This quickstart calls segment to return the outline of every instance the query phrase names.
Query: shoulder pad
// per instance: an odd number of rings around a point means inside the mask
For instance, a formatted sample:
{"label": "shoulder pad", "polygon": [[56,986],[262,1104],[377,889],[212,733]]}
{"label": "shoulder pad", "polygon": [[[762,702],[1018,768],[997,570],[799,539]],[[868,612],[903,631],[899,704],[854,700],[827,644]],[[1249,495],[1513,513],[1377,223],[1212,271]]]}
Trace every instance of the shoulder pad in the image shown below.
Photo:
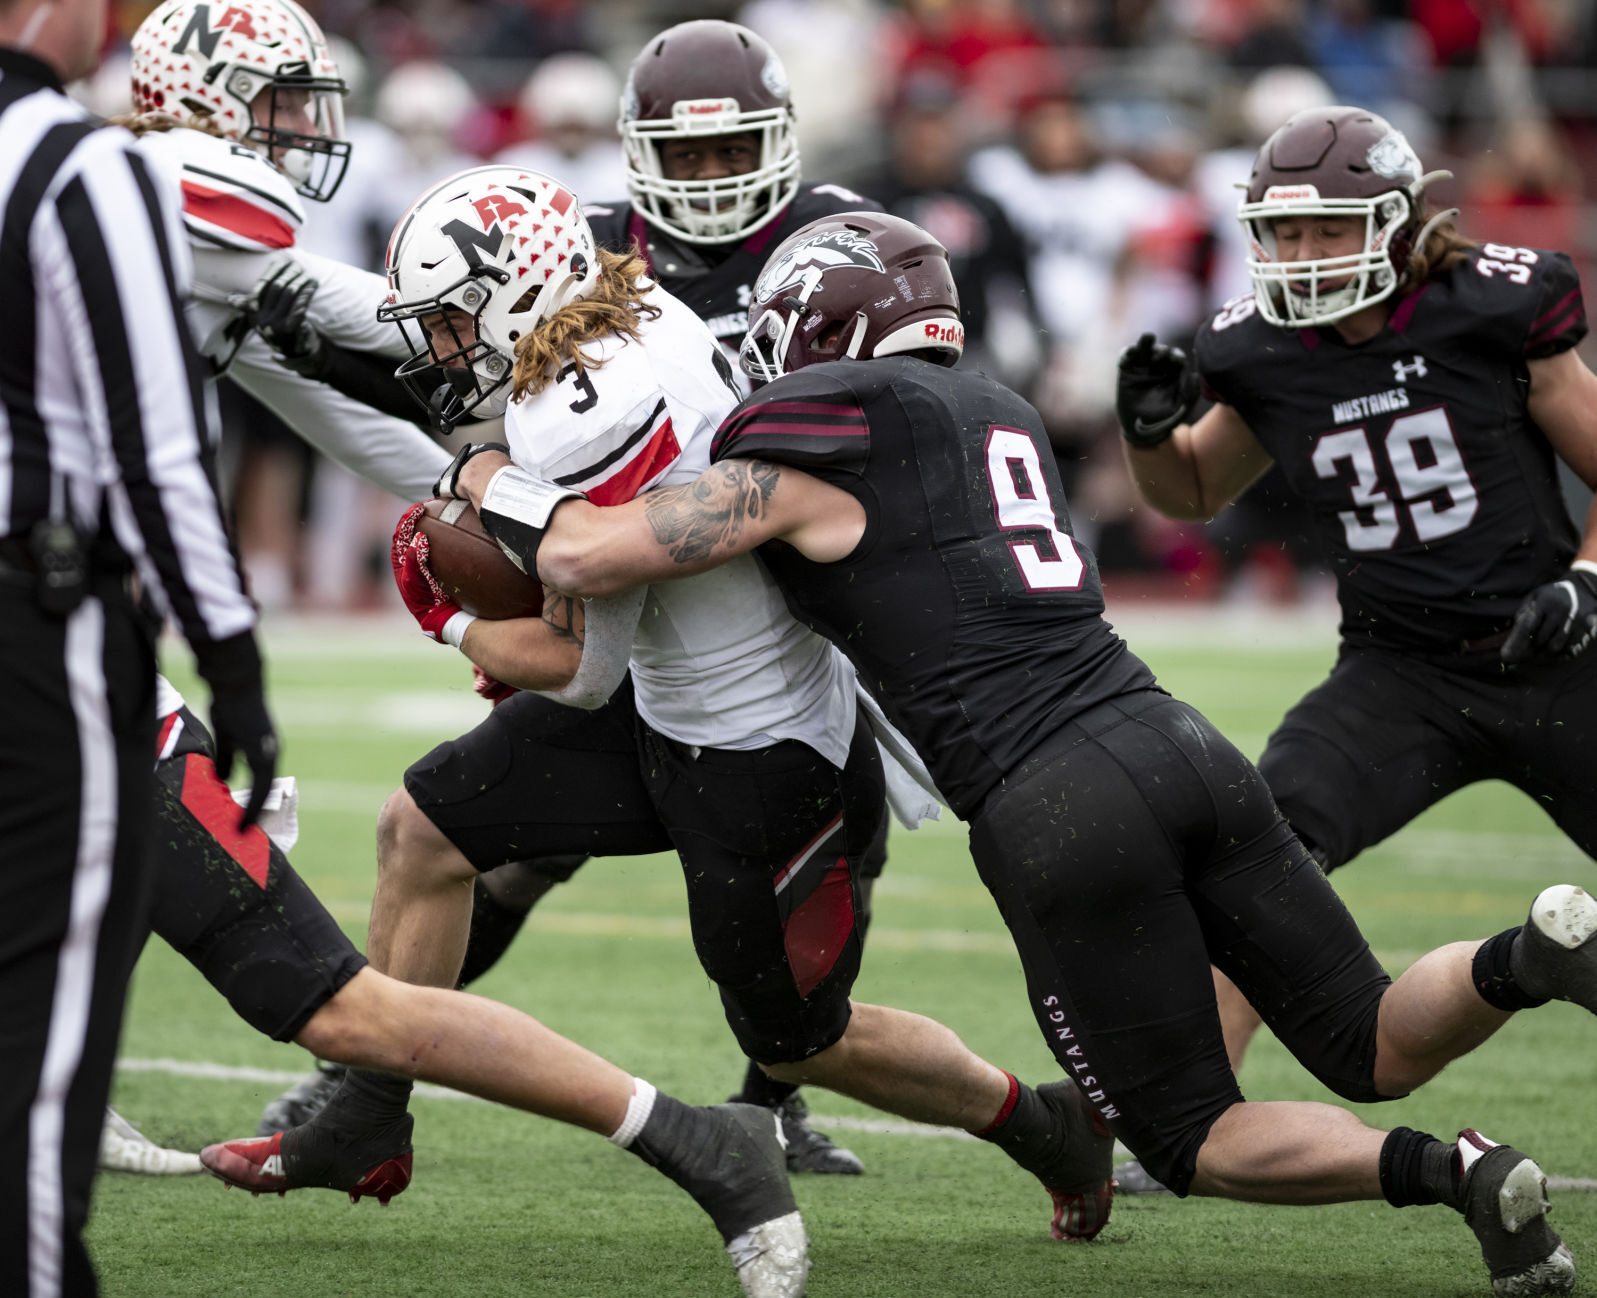
{"label": "shoulder pad", "polygon": [[1448,302],[1447,316],[1456,326],[1485,333],[1514,354],[1530,359],[1544,358],[1572,348],[1584,338],[1587,328],[1579,274],[1568,253],[1487,243],[1436,282]]}
{"label": "shoulder pad", "polygon": [[802,186],[791,205],[792,213],[801,224],[832,214],[850,211],[883,211],[881,204],[844,186],[831,183]]}
{"label": "shoulder pad", "polygon": [[1237,405],[1237,397],[1231,386],[1231,375],[1259,353],[1260,349],[1289,331],[1269,323],[1258,313],[1255,296],[1251,292],[1230,300],[1201,325],[1194,342],[1193,357],[1206,396],[1232,405]]}
{"label": "shoulder pad", "polygon": [[141,136],[141,145],[151,142],[175,155],[180,167],[186,229],[197,243],[249,251],[273,250],[292,246],[305,219],[303,208],[292,182],[260,154],[244,146],[193,129],[182,128]]}
{"label": "shoulder pad", "polygon": [[618,253],[629,251],[632,245],[631,224],[632,208],[630,203],[600,204],[583,204],[580,211],[588,223],[596,245]]}
{"label": "shoulder pad", "polygon": [[624,503],[661,481],[681,458],[682,450],[664,394],[655,385],[642,348],[610,339],[583,349],[596,362],[579,376],[572,365],[562,370],[559,380],[536,395],[511,404],[506,413],[506,430],[514,459],[562,486],[584,492],[593,503],[605,506]]}
{"label": "shoulder pad", "polygon": [[810,367],[769,383],[737,408],[722,424],[711,445],[711,459],[756,458],[802,467],[836,467],[862,473],[869,449],[869,431],[861,396],[839,362]]}

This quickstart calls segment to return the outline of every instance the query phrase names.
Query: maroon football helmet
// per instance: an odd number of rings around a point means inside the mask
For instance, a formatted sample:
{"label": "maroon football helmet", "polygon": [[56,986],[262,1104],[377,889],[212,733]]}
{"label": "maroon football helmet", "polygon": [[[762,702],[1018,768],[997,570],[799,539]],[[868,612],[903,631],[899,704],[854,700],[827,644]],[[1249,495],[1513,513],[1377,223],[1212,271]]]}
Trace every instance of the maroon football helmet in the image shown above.
{"label": "maroon football helmet", "polygon": [[[1356,107],[1335,106],[1300,111],[1273,133],[1259,150],[1239,216],[1250,243],[1248,267],[1260,313],[1272,323],[1296,327],[1331,323],[1392,295],[1405,273],[1411,251],[1422,237],[1424,185],[1447,172],[1426,173],[1404,136],[1379,115]],[[1365,222],[1362,251],[1348,256],[1286,263],[1277,260],[1274,223],[1278,217],[1352,216]]]}
{"label": "maroon football helmet", "polygon": [[[679,23],[654,37],[632,63],[623,92],[619,124],[629,193],[638,212],[648,221],[688,243],[719,244],[744,239],[792,198],[798,189],[800,163],[786,69],[768,43],[747,28],[717,19]],[[666,140],[712,137],[745,132],[757,135],[760,159],[751,173],[712,180],[667,180],[662,173],[659,144]]]}
{"label": "maroon football helmet", "polygon": [[951,367],[961,356],[965,337],[947,251],[930,233],[904,219],[883,213],[859,212],[832,215],[805,225],[774,250],[756,282],[740,358],[746,373],[764,383],[805,366],[843,358],[864,359],[925,349],[936,352],[940,363]]}

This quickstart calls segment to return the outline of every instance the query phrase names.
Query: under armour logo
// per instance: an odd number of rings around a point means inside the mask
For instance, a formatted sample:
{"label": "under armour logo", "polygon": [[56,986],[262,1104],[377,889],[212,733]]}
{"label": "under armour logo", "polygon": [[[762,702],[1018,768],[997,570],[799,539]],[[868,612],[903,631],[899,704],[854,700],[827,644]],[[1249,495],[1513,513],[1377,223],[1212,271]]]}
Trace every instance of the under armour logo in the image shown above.
{"label": "under armour logo", "polygon": [[1404,383],[1411,377],[1416,378],[1425,377],[1428,371],[1424,357],[1416,355],[1407,365],[1401,359],[1392,361],[1395,379],[1398,383]]}

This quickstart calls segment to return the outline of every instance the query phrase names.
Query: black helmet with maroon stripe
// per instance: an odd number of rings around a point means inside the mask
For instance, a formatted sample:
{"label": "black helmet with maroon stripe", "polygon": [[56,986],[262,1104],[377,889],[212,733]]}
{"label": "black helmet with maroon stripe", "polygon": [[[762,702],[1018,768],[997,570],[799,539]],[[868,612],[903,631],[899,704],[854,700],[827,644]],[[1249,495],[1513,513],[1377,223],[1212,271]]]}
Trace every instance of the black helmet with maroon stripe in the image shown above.
{"label": "black helmet with maroon stripe", "polygon": [[743,369],[761,383],[809,365],[837,359],[864,359],[921,350],[931,351],[942,365],[953,366],[962,353],[965,336],[947,250],[928,232],[907,220],[883,213],[857,212],[831,215],[804,226],[773,251],[754,287],[747,332],[740,351]]}

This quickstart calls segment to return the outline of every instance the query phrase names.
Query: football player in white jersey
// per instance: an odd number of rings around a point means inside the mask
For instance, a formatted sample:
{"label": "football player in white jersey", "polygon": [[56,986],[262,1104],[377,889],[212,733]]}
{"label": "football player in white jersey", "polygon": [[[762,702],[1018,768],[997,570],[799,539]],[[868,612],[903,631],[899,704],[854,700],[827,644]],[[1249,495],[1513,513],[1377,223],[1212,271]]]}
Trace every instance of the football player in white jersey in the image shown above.
{"label": "football player in white jersey", "polygon": [[[402,519],[393,547],[396,579],[422,629],[523,691],[502,702],[479,727],[415,762],[383,810],[368,957],[392,977],[451,987],[465,955],[474,875],[536,849],[602,855],[675,850],[683,863],[694,943],[743,1051],[779,1076],[821,1066],[826,1085],[905,1118],[960,1127],[995,1142],[1053,1193],[1055,1237],[1091,1238],[1108,1219],[1112,1139],[1067,1081],[1031,1088],[971,1053],[948,1028],[915,1014],[849,1001],[859,962],[859,867],[882,816],[883,768],[845,660],[792,618],[764,568],[755,561],[646,590],[629,661],[598,671],[587,653],[560,706],[534,691],[571,675],[542,650],[537,621],[476,620],[447,599],[427,568],[427,546],[414,527],[419,506]],[[505,412],[509,450],[521,464],[567,486],[555,497],[526,496],[516,475],[501,472],[481,503],[484,525],[502,542],[539,523],[560,494],[620,505],[659,485],[690,480],[708,464],[710,434],[738,399],[721,348],[698,316],[647,278],[641,258],[597,249],[572,193],[553,179],[515,168],[483,166],[433,188],[404,216],[390,243],[387,317],[406,329],[416,357],[401,373],[448,377],[447,390],[428,399],[449,419]],[[234,1182],[276,1191],[352,1180],[409,1146],[408,1081],[352,1070],[315,1118],[276,1136],[228,1143]],[[438,485],[443,495],[482,444],[460,453]],[[360,1165],[331,1151],[359,1150]]]}
{"label": "football player in white jersey", "polygon": [[324,201],[337,189],[347,164],[349,144],[342,137],[342,82],[318,24],[292,0],[237,0],[222,6],[199,0],[170,0],[150,13],[133,35],[131,67],[135,118],[123,120],[141,136],[141,146],[180,183],[197,282],[189,319],[197,344],[216,366],[325,454],[405,499],[419,499],[449,456],[413,424],[377,411],[288,368],[264,342],[249,333],[247,310],[263,281],[286,275],[316,280],[307,315],[319,334],[344,348],[376,355],[391,367],[404,357],[404,349],[374,315],[384,293],[382,278],[295,247],[304,216],[301,198]]}

